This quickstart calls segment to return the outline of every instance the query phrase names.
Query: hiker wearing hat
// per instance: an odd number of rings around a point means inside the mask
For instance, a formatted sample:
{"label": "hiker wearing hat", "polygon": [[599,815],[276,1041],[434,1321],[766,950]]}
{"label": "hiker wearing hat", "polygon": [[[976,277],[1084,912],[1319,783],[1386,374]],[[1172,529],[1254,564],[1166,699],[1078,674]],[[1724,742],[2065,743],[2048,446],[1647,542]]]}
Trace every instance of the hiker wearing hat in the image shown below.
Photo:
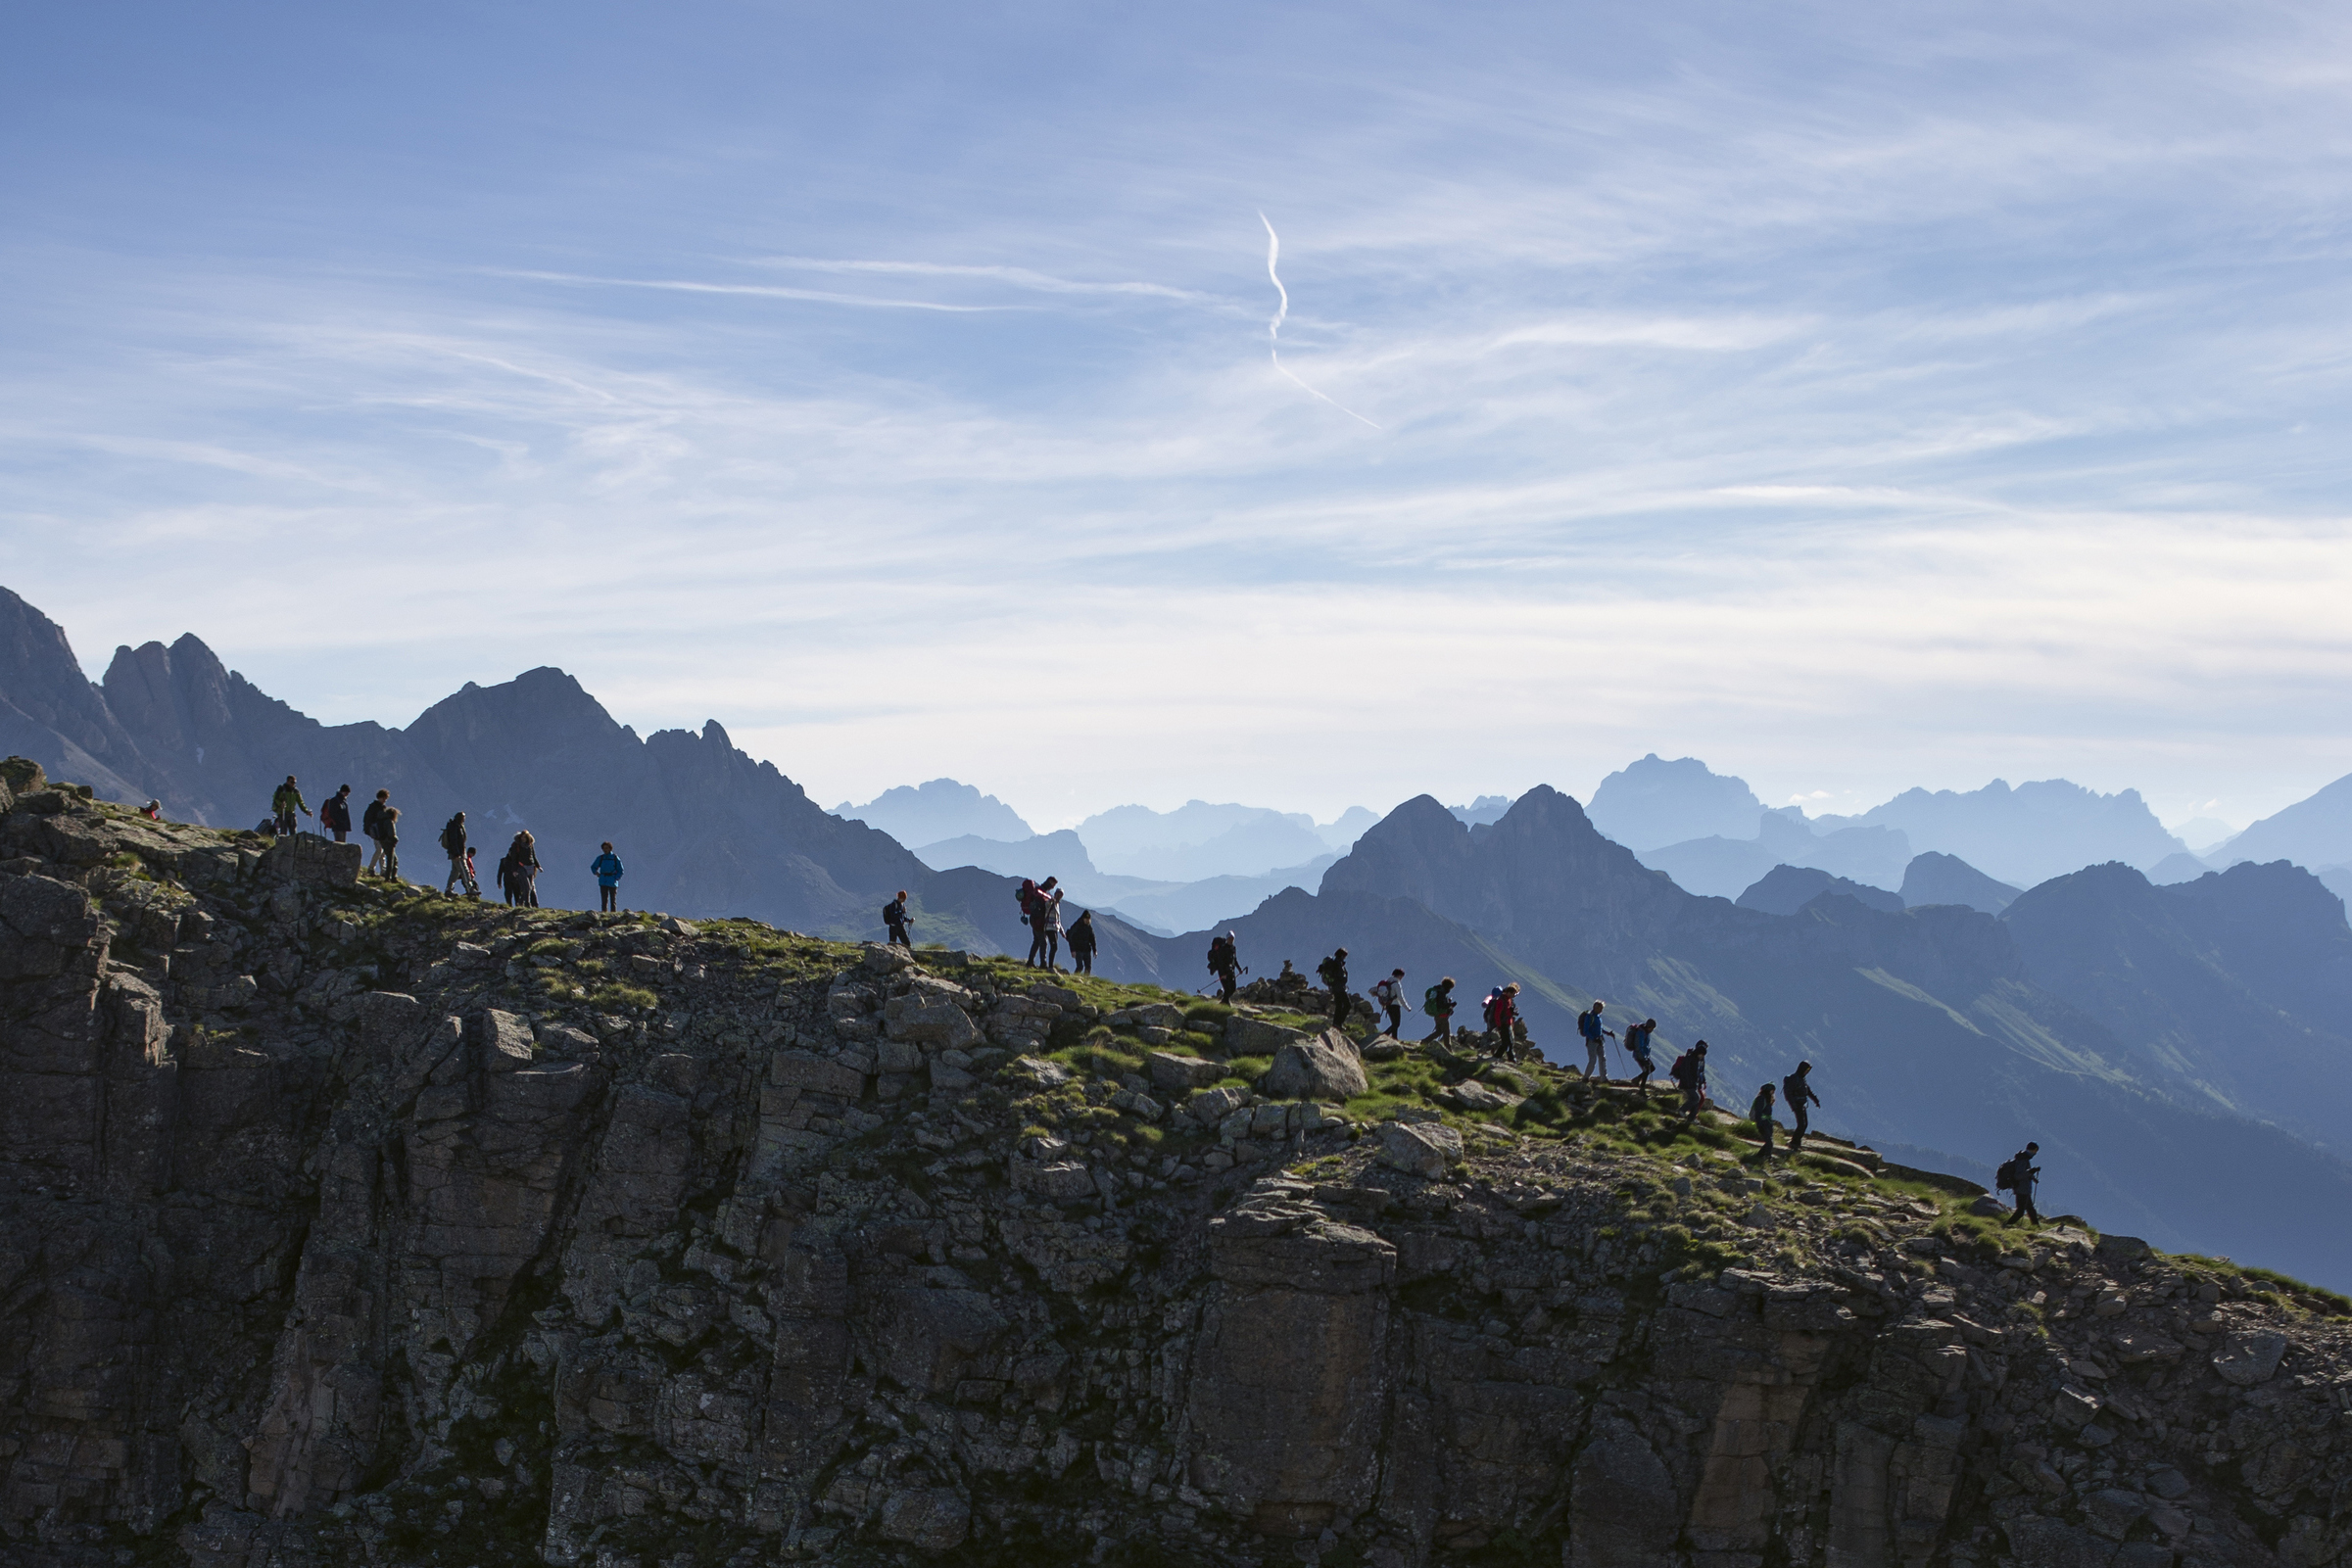
{"label": "hiker wearing hat", "polygon": [[297,831],[296,812],[308,817],[311,813],[298,786],[296,776],[289,775],[272,796],[272,807],[276,832],[279,836],[292,836]]}
{"label": "hiker wearing hat", "polygon": [[1346,962],[1348,950],[1341,946],[1329,957],[1319,963],[1318,974],[1325,983],[1331,995],[1333,1011],[1332,1025],[1336,1028],[1344,1028],[1350,1007],[1349,984]]}

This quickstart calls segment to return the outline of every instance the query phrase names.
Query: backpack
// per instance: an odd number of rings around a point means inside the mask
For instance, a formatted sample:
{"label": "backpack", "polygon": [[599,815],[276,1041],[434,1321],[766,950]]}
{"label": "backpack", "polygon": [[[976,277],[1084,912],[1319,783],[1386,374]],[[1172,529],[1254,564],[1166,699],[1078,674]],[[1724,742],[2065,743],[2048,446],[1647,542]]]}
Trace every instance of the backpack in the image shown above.
{"label": "backpack", "polygon": [[1669,1077],[1678,1084],[1689,1087],[1696,1081],[1696,1066],[1692,1053],[1686,1052],[1677,1056],[1669,1069]]}
{"label": "backpack", "polygon": [[893,901],[882,907],[882,919],[886,926],[896,924],[898,917],[895,912],[898,908],[897,903]]}
{"label": "backpack", "polygon": [[1481,1004],[1481,1019],[1487,1027],[1494,1028],[1499,1026],[1499,1016],[1503,998],[1500,988],[1491,989]]}
{"label": "backpack", "polygon": [[362,831],[366,836],[374,838],[384,808],[382,803],[371,801],[365,809],[362,818]]}
{"label": "backpack", "polygon": [[1588,1040],[1601,1038],[1602,1030],[1598,1015],[1588,1010],[1578,1016],[1577,1024],[1580,1035]]}
{"label": "backpack", "polygon": [[1208,967],[1213,973],[1228,968],[1235,967],[1237,960],[1236,944],[1224,937],[1221,936],[1213,939],[1208,952]]}
{"label": "backpack", "polygon": [[1793,1116],[1808,1106],[1809,1082],[1793,1074],[1782,1081],[1781,1091],[1784,1102],[1791,1108]]}
{"label": "backpack", "polygon": [[454,817],[445,827],[441,835],[440,842],[445,851],[454,856],[462,853],[464,841],[463,831]]}
{"label": "backpack", "polygon": [[2022,1176],[2022,1159],[2013,1157],[1998,1167],[1995,1173],[1995,1189],[2015,1191]]}
{"label": "backpack", "polygon": [[1451,994],[1440,984],[1433,984],[1424,991],[1423,1012],[1432,1017],[1440,1017],[1452,1011]]}

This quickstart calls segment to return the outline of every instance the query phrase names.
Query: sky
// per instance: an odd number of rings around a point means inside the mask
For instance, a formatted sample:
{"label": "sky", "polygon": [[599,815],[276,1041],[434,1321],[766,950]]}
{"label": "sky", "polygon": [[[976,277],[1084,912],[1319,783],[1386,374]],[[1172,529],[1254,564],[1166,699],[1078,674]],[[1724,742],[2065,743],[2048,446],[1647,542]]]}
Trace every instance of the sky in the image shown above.
{"label": "sky", "polygon": [[118,645],[195,633],[264,689],[324,720],[402,723],[459,685],[559,664],[639,731],[716,720],[828,804],[944,774],[976,784],[1050,828],[1126,800],[1235,799],[1311,812],[1593,784],[1643,752],[1700,756],[1774,802],[1851,812],[1904,789],[2059,777],[2241,826],[2352,770],[2352,12],[2261,4],[930,6],[16,6],[0,19],[0,579],[63,623],[94,676]]}

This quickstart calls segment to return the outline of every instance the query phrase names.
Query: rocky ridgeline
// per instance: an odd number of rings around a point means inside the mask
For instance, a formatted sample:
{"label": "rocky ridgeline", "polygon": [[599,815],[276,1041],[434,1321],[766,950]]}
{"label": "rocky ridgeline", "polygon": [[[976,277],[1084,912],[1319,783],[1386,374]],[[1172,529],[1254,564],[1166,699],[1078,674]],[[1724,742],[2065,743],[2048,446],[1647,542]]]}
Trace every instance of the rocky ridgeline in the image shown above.
{"label": "rocky ridgeline", "polygon": [[1680,1140],[1647,1103],[1554,1072],[1355,1041],[1276,1003],[1244,1010],[945,955],[847,949],[750,925],[500,910],[357,879],[358,848],[152,825],[9,765],[0,823],[0,1553],[10,1563],[282,1568],[334,1564],[1061,1563],[2109,1565],[2345,1562],[2352,1538],[2352,1361],[2319,1293],[2070,1226],[1994,1240],[1965,1183],[1924,1181],[1849,1145],[1764,1176],[1723,1119]]}

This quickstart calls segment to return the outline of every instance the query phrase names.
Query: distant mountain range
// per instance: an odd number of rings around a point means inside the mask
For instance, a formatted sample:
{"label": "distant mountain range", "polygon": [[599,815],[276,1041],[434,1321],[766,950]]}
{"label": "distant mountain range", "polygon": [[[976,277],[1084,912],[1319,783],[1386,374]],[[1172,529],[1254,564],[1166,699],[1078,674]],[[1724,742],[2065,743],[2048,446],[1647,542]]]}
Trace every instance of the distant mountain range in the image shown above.
{"label": "distant mountain range", "polygon": [[1999,779],[1973,792],[1910,790],[1861,815],[1807,818],[1794,808],[1766,809],[1742,780],[1714,774],[1695,758],[1667,762],[1652,754],[1604,780],[1594,798],[1593,823],[1691,891],[1733,897],[1778,864],[1812,866],[1874,887],[1897,889],[1913,858],[1922,851],[1951,855],[1999,881],[2025,887],[2088,864],[2117,859],[2148,871],[2187,849],[2164,829],[2136,790],[2106,796],[2060,780],[2012,787]]}
{"label": "distant mountain range", "polygon": [[1001,841],[1023,841],[1034,836],[1034,831],[1016,811],[999,799],[951,779],[941,778],[920,784],[891,787],[862,807],[845,802],[833,809],[842,819],[860,821],[892,836],[903,844],[920,845],[963,837]]}
{"label": "distant mountain range", "polygon": [[[1417,796],[1363,831],[1243,807],[1129,808],[1017,843],[971,833],[936,867],[883,831],[822,810],[775,767],[744,755],[718,725],[639,736],[553,668],[453,693],[404,728],[318,725],[233,674],[196,638],[119,650],[101,683],[87,681],[55,623],[0,590],[0,745],[124,800],[160,797],[170,815],[233,827],[260,819],[277,780],[298,773],[313,807],[337,784],[389,788],[408,811],[404,860],[414,879],[439,882],[436,831],[460,806],[490,860],[518,827],[540,837],[548,904],[587,906],[595,843],[614,839],[630,867],[625,901],[694,915],[749,915],[790,928],[876,938],[880,905],[901,886],[913,894],[918,937],[992,952],[1025,947],[1012,877],[1061,863],[1130,904],[1158,897],[1168,936],[1099,912],[1104,974],[1198,989],[1207,933],[1178,887],[1114,868],[1222,840],[1315,849],[1310,856],[1203,892],[1260,975],[1349,946],[1359,985],[1401,964],[1413,994],[1443,973],[1460,979],[1467,1018],[1488,986],[1517,978],[1531,1028],[1556,1058],[1570,1058],[1571,1015],[1599,995],[1614,1020],[1655,1015],[1663,1056],[1707,1037],[1718,1098],[1734,1105],[1803,1058],[1815,1062],[1823,1125],[1969,1163],[1995,1163],[2031,1137],[2042,1143],[2049,1204],[2173,1247],[2224,1253],[2352,1285],[2352,1235],[2327,1222],[2352,1196],[2343,1130],[2352,1102],[2352,934],[2341,900],[2309,872],[2273,859],[2160,887],[2129,859],[2174,855],[2134,793],[2104,796],[2060,784],[1903,796],[1860,817],[1810,822],[1755,804],[1749,838],[1705,832],[1633,850],[1605,836],[1577,802],[1546,786],[1465,812]],[[1735,825],[1753,793],[1696,763],[1645,759],[1605,784],[1610,819],[1632,837]],[[869,803],[926,826],[1005,823],[977,789],[939,780]],[[1730,858],[1725,843],[1762,864],[1727,897],[1702,896],[1645,860]],[[2340,785],[2234,841],[2327,848]],[[1089,825],[1127,858],[1098,870]],[[1988,824],[2013,823],[2024,847],[2003,848]]]}

